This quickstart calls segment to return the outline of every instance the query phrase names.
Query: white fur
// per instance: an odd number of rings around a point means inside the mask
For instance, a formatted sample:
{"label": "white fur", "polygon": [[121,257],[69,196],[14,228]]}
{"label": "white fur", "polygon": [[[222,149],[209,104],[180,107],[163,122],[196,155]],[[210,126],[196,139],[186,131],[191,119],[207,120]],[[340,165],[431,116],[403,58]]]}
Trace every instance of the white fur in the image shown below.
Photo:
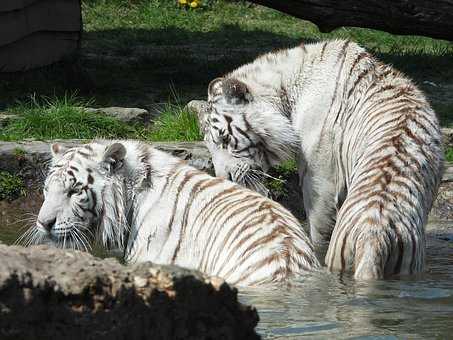
{"label": "white fur", "polygon": [[[265,55],[212,82],[208,92],[208,100],[211,110],[203,119],[207,144],[218,144],[217,139],[209,137],[226,128],[219,116],[227,114],[234,118],[230,125],[234,127],[240,119],[248,119],[251,127],[249,134],[256,140],[265,139],[270,148],[259,150],[263,155],[275,145],[292,144],[294,140],[287,127],[289,123],[299,142],[299,170],[303,191],[305,209],[309,220],[312,240],[322,252],[328,250],[325,261],[331,270],[353,271],[357,279],[380,278],[395,274],[409,274],[422,271],[424,264],[424,226],[439,185],[442,163],[442,152],[440,146],[440,129],[435,115],[424,96],[409,79],[389,66],[379,62],[358,45],[349,41],[335,40],[311,44]],[[216,157],[214,145],[209,147],[219,164],[229,164],[233,161],[259,166],[266,171],[268,167],[259,158],[246,155],[238,159],[233,156],[235,149],[229,145],[229,156],[224,152],[220,157]],[[230,168],[216,165],[216,173],[231,172]],[[238,92],[248,94],[239,98],[241,106],[236,105]],[[239,91],[232,91],[224,84],[234,84]],[[222,123],[213,122],[213,116]],[[267,129],[273,133],[263,133]]]}
{"label": "white fur", "polygon": [[[46,182],[47,194],[39,215],[38,221],[56,220],[55,224],[49,232],[38,230],[39,241],[47,240],[61,247],[81,246],[80,242],[69,237],[78,229],[77,237],[90,237],[83,232],[92,227],[106,246],[124,247],[125,259],[128,263],[150,261],[160,264],[173,264],[202,271],[210,275],[220,276],[229,282],[244,286],[283,281],[319,266],[308,238],[295,218],[281,206],[256,193],[228,181],[219,179],[197,170],[179,159],[139,142],[125,141],[121,142],[101,141],[70,150],[58,160],[56,155],[54,165]],[[67,197],[71,186],[62,184],[61,179],[81,182],[88,187],[88,192],[94,191],[96,203],[91,205],[99,209],[97,214],[85,213],[81,220],[72,213],[71,206],[76,205],[77,196]],[[63,225],[73,231],[68,234],[53,235]],[[87,152],[87,146],[91,152],[89,158],[80,155]],[[106,156],[111,148],[116,152],[110,157]],[[90,173],[95,178],[91,182],[86,180]]]}

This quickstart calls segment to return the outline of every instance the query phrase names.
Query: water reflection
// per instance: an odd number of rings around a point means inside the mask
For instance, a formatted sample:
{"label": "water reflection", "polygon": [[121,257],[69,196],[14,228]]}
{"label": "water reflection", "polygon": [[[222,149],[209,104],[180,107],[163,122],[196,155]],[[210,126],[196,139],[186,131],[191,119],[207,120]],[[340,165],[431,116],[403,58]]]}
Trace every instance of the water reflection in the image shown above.
{"label": "water reflection", "polygon": [[260,314],[259,332],[267,339],[291,339],[304,337],[312,339],[338,338],[343,339],[453,339],[453,242],[431,233],[428,237],[427,272],[417,277],[404,278],[368,283],[358,283],[350,278],[323,271],[305,276],[291,287],[273,290],[254,289],[242,290],[240,294],[241,301],[254,305]]}

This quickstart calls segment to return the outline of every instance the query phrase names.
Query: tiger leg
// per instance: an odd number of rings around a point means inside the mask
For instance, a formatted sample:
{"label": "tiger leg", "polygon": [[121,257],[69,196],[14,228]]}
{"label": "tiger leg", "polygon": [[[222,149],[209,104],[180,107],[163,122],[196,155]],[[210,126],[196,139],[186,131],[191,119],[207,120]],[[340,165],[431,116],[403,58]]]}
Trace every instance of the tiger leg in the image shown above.
{"label": "tiger leg", "polygon": [[323,264],[335,224],[336,210],[335,192],[332,186],[323,185],[322,188],[314,184],[321,179],[307,175],[303,177],[302,186],[304,206],[310,229],[310,236],[317,256],[322,265]]}
{"label": "tiger leg", "polygon": [[360,280],[379,279],[396,274],[410,274],[423,271],[425,252],[425,241],[423,229],[412,224],[408,216],[400,216],[390,209],[387,211],[379,205],[377,197],[363,201],[359,204],[355,201],[355,206],[351,209],[350,200],[346,200],[338,215],[337,223],[334,229],[326,258],[326,264],[331,271],[353,272],[355,278]]}

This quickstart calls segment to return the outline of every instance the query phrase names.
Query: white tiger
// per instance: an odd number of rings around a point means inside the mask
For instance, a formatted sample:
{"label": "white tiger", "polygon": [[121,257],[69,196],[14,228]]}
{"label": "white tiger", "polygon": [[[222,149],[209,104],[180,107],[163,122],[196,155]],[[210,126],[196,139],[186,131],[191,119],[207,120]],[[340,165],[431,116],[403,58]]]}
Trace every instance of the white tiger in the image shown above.
{"label": "white tiger", "polygon": [[139,142],[127,141],[120,142],[100,141],[65,150],[58,143],[52,146],[53,162],[44,186],[45,199],[35,225],[25,237],[31,243],[48,242],[64,248],[88,249],[95,235],[108,247],[125,248],[125,259],[128,263],[151,261],[160,264],[173,264],[193,269],[224,278],[227,282],[241,286],[250,286],[283,281],[319,266],[311,244],[295,217],[280,205],[252,191],[220,178],[215,178],[190,166],[184,161]]}
{"label": "white tiger", "polygon": [[353,272],[356,279],[384,278],[394,274],[411,274],[423,271],[425,258],[425,242],[424,227],[440,182],[442,162],[441,137],[438,121],[426,98],[408,78],[391,67],[378,61],[361,47],[350,41],[336,40],[310,44],[267,54],[210,83],[208,90],[208,107],[206,113],[199,117],[208,147],[212,153],[216,174],[256,188],[260,187],[256,182],[256,174],[297,154],[299,161],[299,172],[313,245],[326,255],[325,263],[331,270]]}

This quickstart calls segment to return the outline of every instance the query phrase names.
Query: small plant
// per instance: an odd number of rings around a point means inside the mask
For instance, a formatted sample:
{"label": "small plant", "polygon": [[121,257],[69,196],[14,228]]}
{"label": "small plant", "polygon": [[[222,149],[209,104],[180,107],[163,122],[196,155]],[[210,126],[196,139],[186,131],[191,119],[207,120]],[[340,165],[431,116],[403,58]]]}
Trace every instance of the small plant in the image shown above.
{"label": "small plant", "polygon": [[21,196],[25,196],[25,187],[23,181],[19,176],[11,174],[5,171],[0,171],[0,200],[13,200]]}
{"label": "small plant", "polygon": [[292,174],[297,172],[297,164],[295,160],[293,159],[292,159],[282,163],[273,169],[278,174],[283,176],[286,177]]}
{"label": "small plant", "polygon": [[18,147],[16,147],[15,149],[14,147],[13,153],[16,158],[20,158],[24,157],[26,153],[25,150]]}
{"label": "small plant", "polygon": [[197,116],[194,112],[181,106],[173,104],[167,104],[159,115],[150,131],[144,135],[145,139],[152,141],[198,141],[203,139],[199,129]]}
{"label": "small plant", "polygon": [[[85,111],[82,107],[89,105],[91,103],[78,99],[75,94],[69,95],[67,94],[62,97],[54,98],[32,96],[29,100],[21,102],[9,110],[12,110],[19,118],[12,121],[0,131],[0,140],[19,140],[30,138],[41,140],[58,139],[92,139],[97,137],[102,138],[129,138],[137,132],[134,127],[121,122],[114,118]],[[20,156],[20,150],[16,155]]]}
{"label": "small plant", "polygon": [[447,148],[445,152],[445,159],[449,162],[453,162],[453,148],[449,147],[451,148]]}
{"label": "small plant", "polygon": [[280,198],[278,197],[286,196],[288,193],[286,186],[285,187],[288,177],[297,172],[297,165],[295,160],[288,160],[273,168],[270,172],[271,177],[267,178],[265,186],[268,188],[275,198]]}
{"label": "small plant", "polygon": [[209,6],[212,1],[204,0],[178,0],[178,4],[181,8],[188,9],[201,9],[209,7]]}
{"label": "small plant", "polygon": [[286,196],[288,192],[285,186],[286,182],[284,179],[280,178],[268,178],[266,181],[265,186],[271,193],[274,199],[277,199],[283,196]]}

